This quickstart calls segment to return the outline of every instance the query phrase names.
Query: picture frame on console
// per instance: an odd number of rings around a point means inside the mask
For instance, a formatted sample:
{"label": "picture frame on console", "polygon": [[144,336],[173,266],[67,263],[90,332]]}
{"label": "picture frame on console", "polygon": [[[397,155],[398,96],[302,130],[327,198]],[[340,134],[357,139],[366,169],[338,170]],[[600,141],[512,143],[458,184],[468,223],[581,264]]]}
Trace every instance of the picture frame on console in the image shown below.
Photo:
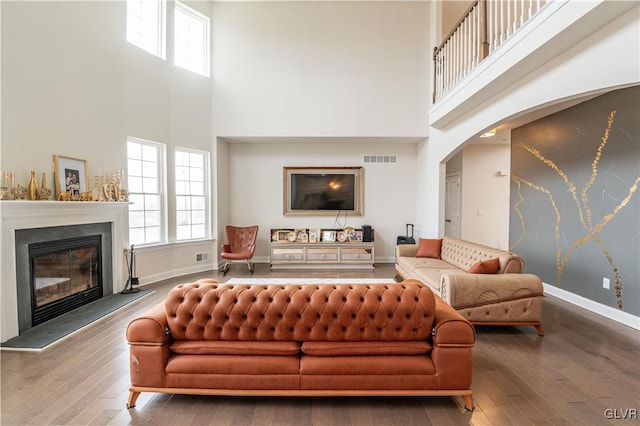
{"label": "picture frame on console", "polygon": [[321,216],[326,215],[334,216],[343,212],[347,215],[354,216],[360,216],[364,214],[364,172],[361,166],[345,167],[328,166],[324,167],[283,167],[283,212],[284,216],[293,215]]}
{"label": "picture frame on console", "polygon": [[320,242],[321,240],[321,230],[319,229],[309,229],[309,242],[312,243]]}
{"label": "picture frame on console", "polygon": [[70,200],[76,200],[80,199],[80,194],[88,191],[87,178],[88,174],[87,161],[83,159],[53,154],[55,185],[56,197],[63,192],[68,192]]}
{"label": "picture frame on console", "polygon": [[335,242],[336,240],[336,232],[333,230],[323,230],[322,233],[322,241],[325,242]]}

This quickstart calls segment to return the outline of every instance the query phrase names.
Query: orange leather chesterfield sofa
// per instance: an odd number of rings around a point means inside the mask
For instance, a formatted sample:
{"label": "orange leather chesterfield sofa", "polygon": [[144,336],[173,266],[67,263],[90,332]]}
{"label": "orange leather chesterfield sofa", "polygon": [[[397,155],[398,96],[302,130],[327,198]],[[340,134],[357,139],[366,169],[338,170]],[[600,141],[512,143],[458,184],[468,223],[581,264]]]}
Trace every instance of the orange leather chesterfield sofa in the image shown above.
{"label": "orange leather chesterfield sofa", "polygon": [[476,335],[472,325],[419,281],[409,280],[396,284],[289,284],[277,285],[219,284],[212,280],[201,280],[194,283],[179,285],[170,291],[164,303],[157,305],[129,324],[126,334],[130,347],[130,369],[131,383],[128,407],[134,407],[140,392],[211,395],[317,396],[414,395],[462,396],[466,409],[473,409],[472,390],[472,350]]}

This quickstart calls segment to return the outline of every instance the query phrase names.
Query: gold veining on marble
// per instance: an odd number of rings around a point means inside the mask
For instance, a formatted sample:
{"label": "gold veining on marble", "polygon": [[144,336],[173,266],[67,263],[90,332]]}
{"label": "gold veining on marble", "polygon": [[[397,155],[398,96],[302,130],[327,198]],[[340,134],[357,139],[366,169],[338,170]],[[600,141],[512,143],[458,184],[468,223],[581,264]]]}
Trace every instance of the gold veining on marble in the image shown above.
{"label": "gold veining on marble", "polygon": [[512,246],[511,249],[520,244],[526,233],[526,227],[520,206],[524,203],[525,199],[521,192],[523,184],[548,196],[550,204],[556,215],[555,233],[556,245],[556,285],[560,286],[562,274],[572,255],[582,246],[592,241],[597,244],[608,262],[614,274],[616,295],[618,308],[622,310],[622,278],[616,265],[605,244],[600,238],[599,234],[608,223],[612,221],[621,209],[625,207],[636,192],[640,183],[640,175],[629,189],[628,194],[610,213],[604,215],[602,220],[594,226],[589,200],[588,191],[594,184],[598,176],[598,167],[604,151],[609,140],[610,133],[615,119],[616,111],[612,110],[609,114],[606,127],[591,166],[591,175],[580,191],[580,198],[577,194],[576,186],[569,178],[566,173],[557,166],[553,160],[547,158],[536,148],[519,142],[513,146],[525,150],[545,165],[551,169],[563,179],[576,205],[580,222],[586,233],[574,241],[564,255],[562,255],[561,244],[561,216],[553,196],[548,189],[515,175],[511,175],[516,185],[516,191],[519,199],[514,204],[514,209],[520,220],[522,234]]}

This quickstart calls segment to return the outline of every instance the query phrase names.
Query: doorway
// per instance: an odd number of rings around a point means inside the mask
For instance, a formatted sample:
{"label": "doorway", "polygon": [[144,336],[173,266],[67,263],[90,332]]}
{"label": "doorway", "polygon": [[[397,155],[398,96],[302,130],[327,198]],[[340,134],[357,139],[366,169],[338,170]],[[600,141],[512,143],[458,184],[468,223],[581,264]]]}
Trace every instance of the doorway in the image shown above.
{"label": "doorway", "polygon": [[445,192],[445,220],[444,235],[453,237],[460,238],[460,225],[461,175],[459,171],[446,175]]}

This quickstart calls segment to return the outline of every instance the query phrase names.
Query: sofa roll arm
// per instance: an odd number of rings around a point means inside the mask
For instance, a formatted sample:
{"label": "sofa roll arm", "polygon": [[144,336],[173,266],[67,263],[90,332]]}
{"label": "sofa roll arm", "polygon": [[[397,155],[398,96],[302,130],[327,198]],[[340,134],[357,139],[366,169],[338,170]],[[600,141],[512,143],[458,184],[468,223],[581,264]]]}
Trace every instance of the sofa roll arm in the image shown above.
{"label": "sofa roll arm", "polygon": [[474,346],[475,340],[475,330],[472,324],[468,321],[459,313],[440,298],[436,296],[436,308],[433,327],[433,341],[435,347],[470,347]]}
{"label": "sofa roll arm", "polygon": [[511,300],[543,296],[543,287],[541,279],[537,275],[520,273],[494,274],[474,274],[462,273],[450,274],[444,273],[441,277],[440,296],[451,306],[456,309],[460,309]]}
{"label": "sofa roll arm", "polygon": [[399,257],[415,257],[416,253],[417,253],[418,245],[416,244],[399,244],[401,245],[396,245],[395,252],[396,258]]}
{"label": "sofa roll arm", "polygon": [[147,345],[158,346],[168,344],[171,339],[168,326],[167,318],[165,310],[164,303],[159,303],[138,317],[131,321],[127,328],[126,335],[127,340],[130,345]]}

